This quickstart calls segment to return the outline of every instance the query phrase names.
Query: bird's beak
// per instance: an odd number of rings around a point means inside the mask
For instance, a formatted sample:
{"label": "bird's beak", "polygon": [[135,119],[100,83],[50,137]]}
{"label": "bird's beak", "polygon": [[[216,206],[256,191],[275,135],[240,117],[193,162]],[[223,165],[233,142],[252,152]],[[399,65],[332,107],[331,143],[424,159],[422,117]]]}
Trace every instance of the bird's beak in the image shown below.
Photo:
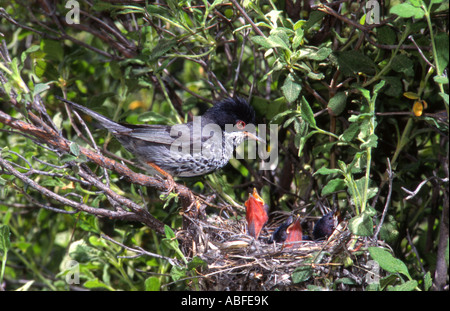
{"label": "bird's beak", "polygon": [[285,247],[288,248],[294,247],[296,245],[295,241],[296,242],[302,241],[303,237],[301,224],[300,221],[300,217],[298,217],[296,221],[291,224],[287,229],[286,231],[287,235],[287,237],[285,241]]}
{"label": "bird's beak", "polygon": [[268,220],[267,207],[264,202],[264,201],[259,195],[256,189],[254,189],[253,194],[249,194],[249,199],[245,202],[246,210],[246,218],[248,226],[248,234],[252,236],[257,239],[263,227]]}
{"label": "bird's beak", "polygon": [[256,141],[259,141],[265,144],[266,142],[265,140],[254,134],[250,132],[244,131],[243,130],[244,135],[248,137],[250,139],[252,139]]}

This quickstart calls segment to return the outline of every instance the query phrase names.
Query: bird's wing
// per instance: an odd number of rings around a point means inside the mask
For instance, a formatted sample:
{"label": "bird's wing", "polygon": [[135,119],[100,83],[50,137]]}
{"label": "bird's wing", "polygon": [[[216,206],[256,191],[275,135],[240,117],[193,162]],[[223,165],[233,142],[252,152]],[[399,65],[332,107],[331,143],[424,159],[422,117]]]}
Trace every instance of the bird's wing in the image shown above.
{"label": "bird's wing", "polygon": [[206,131],[201,131],[201,133],[197,133],[193,130],[192,125],[188,123],[189,124],[177,124],[172,126],[162,125],[132,125],[126,124],[125,126],[132,131],[126,131],[120,134],[128,136],[145,141],[156,143],[171,145],[171,144],[176,143],[184,145],[190,145],[203,142],[214,137],[222,139],[222,132],[213,133]]}
{"label": "bird's wing", "polygon": [[120,135],[132,137],[132,138],[153,143],[165,144],[169,145],[173,143],[177,138],[177,136],[171,136],[171,126],[163,125],[133,125],[127,124],[123,126],[125,126],[132,131],[128,131],[117,133]]}

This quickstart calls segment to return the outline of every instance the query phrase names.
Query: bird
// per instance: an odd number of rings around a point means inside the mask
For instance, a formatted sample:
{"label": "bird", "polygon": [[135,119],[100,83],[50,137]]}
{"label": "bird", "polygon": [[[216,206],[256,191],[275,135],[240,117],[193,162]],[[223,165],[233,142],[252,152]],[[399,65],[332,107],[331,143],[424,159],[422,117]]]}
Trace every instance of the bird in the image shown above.
{"label": "bird", "polygon": [[281,243],[285,243],[288,248],[293,246],[295,244],[292,242],[305,241],[319,241],[323,240],[327,238],[332,234],[336,227],[339,222],[342,221],[339,211],[335,210],[328,213],[322,216],[316,223],[313,229],[312,236],[304,234],[301,225],[299,217],[294,223],[292,215],[278,227],[274,231],[271,238],[268,241],[269,244],[274,242]]}
{"label": "bird", "polygon": [[300,222],[301,218],[299,217],[298,217],[295,222],[294,222],[288,226],[286,230],[286,235],[287,233],[286,239],[284,242],[284,247],[287,248],[298,246],[296,242],[298,242],[304,240],[303,237],[302,227]]}
{"label": "bird", "polygon": [[313,235],[315,241],[320,240],[328,238],[333,232],[335,228],[340,221],[340,215],[338,210],[334,211],[331,211],[318,220],[314,227],[313,231]]}
{"label": "bird", "polygon": [[268,243],[270,244],[274,242],[281,243],[282,243],[286,240],[287,236],[287,232],[286,231],[289,226],[293,223],[293,218],[291,215],[287,220],[283,222],[280,226],[275,229],[271,237],[269,238]]}
{"label": "bird", "polygon": [[245,202],[246,210],[246,214],[247,226],[248,234],[257,239],[262,229],[268,220],[268,206],[264,202],[264,201],[259,195],[255,187],[252,194],[249,194],[249,199]]}
{"label": "bird", "polygon": [[255,111],[246,100],[240,97],[226,98],[218,102],[210,108],[200,117],[194,117],[192,121],[186,123],[173,125],[151,125],[141,124],[137,125],[118,123],[88,108],[68,100],[55,95],[55,97],[96,120],[100,126],[111,132],[124,148],[131,152],[138,161],[150,172],[155,170],[167,178],[171,183],[170,190],[174,185],[173,176],[188,177],[205,175],[225,166],[231,158],[236,147],[240,145],[244,140],[249,139],[266,142],[249,130],[249,125],[255,125]]}

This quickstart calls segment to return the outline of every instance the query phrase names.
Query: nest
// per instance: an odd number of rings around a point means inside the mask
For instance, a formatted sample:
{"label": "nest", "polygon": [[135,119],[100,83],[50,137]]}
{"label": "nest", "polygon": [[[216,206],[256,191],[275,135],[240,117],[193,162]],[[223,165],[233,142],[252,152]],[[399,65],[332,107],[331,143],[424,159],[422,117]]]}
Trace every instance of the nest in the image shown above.
{"label": "nest", "polygon": [[347,226],[347,222],[343,221],[336,227],[333,233],[326,241],[302,241],[290,246],[280,243],[267,243],[276,226],[264,228],[258,240],[246,234],[246,218],[238,220],[234,218],[224,219],[218,215],[209,216],[205,219],[193,219],[185,214],[185,240],[183,252],[191,257],[197,256],[207,263],[207,267],[198,271],[201,276],[199,284],[202,290],[232,291],[279,290],[296,290],[319,289],[342,290],[363,290],[371,276],[368,260],[367,247],[370,242],[359,237],[352,235]]}

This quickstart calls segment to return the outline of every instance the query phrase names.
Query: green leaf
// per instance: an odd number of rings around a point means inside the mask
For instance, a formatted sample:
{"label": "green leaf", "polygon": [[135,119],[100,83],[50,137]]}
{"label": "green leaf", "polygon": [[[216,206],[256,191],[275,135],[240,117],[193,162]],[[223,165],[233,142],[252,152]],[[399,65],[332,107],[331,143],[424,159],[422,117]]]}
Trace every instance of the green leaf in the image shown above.
{"label": "green leaf", "polygon": [[313,274],[314,271],[312,267],[311,263],[313,263],[313,259],[315,259],[314,263],[320,263],[322,260],[325,254],[325,252],[319,252],[318,254],[313,252],[312,257],[308,258],[303,261],[303,265],[298,267],[293,271],[292,275],[292,279],[293,283],[299,283],[304,282],[310,279]]}
{"label": "green leaf", "polygon": [[167,239],[175,239],[176,242],[176,236],[173,230],[167,225],[165,225],[164,228],[165,235]]}
{"label": "green leaf", "polygon": [[158,44],[148,53],[149,57],[149,61],[154,61],[161,57],[162,56],[175,46],[177,45],[177,41],[176,39],[166,40],[168,39],[163,39],[158,42]]}
{"label": "green leaf", "polygon": [[393,59],[391,65],[392,69],[396,71],[397,72],[404,73],[408,76],[413,76],[414,72],[413,68],[414,64],[412,60],[407,56],[402,54],[398,55],[396,55]]}
{"label": "green leaf", "polygon": [[379,27],[376,28],[377,36],[378,40],[380,44],[392,45],[395,44],[396,40],[396,33],[390,26],[386,25],[385,26]]}
{"label": "green leaf", "polygon": [[79,144],[77,144],[73,142],[69,145],[71,153],[77,157],[80,155],[80,149],[78,145]]}
{"label": "green leaf", "polygon": [[84,240],[79,240],[74,242],[70,245],[69,254],[70,257],[80,263],[87,263],[95,259],[97,259],[100,254],[100,251],[87,244]]}
{"label": "green leaf", "polygon": [[351,123],[350,125],[344,132],[341,136],[341,139],[346,142],[350,142],[356,137],[360,130],[359,124],[357,123]]}
{"label": "green leaf", "polygon": [[370,217],[367,213],[363,213],[359,215],[352,218],[349,222],[349,227],[352,233],[359,236],[372,236],[373,232],[373,222],[372,217]]}
{"label": "green leaf", "polygon": [[25,252],[30,246],[31,248],[31,243],[25,242],[16,242],[15,244],[14,242],[14,246],[17,250],[18,249],[23,252]]}
{"label": "green leaf", "polygon": [[325,78],[325,75],[322,73],[321,72],[317,73],[313,72],[314,71],[310,71],[307,73],[307,77],[314,80],[321,80]]}
{"label": "green leaf", "polygon": [[438,70],[439,70],[437,74],[440,76],[442,75],[443,71],[447,66],[449,62],[449,35],[444,32],[443,32],[436,35],[435,40],[437,59],[439,66]]}
{"label": "green leaf", "polygon": [[325,47],[323,47],[318,50],[313,50],[309,53],[307,54],[306,58],[311,59],[309,60],[321,61],[325,60],[332,52],[332,49]]}
{"label": "green leaf", "polygon": [[270,43],[273,38],[279,47],[280,47],[284,49],[289,50],[290,41],[289,37],[287,33],[293,33],[293,30],[282,27],[279,27],[272,30],[270,35],[268,39]]}
{"label": "green leaf", "polygon": [[331,169],[324,167],[323,167],[319,169],[312,175],[320,174],[323,175],[328,175],[336,173],[342,172],[341,170],[337,169]]}
{"label": "green leaf", "polygon": [[396,221],[395,221],[393,216],[388,215],[385,220],[381,228],[380,233],[380,239],[385,241],[390,244],[394,243],[398,238],[399,236],[398,226]]}
{"label": "green leaf", "polygon": [[407,1],[415,7],[421,7],[421,5],[423,2],[423,0],[409,0]]}
{"label": "green leaf", "polygon": [[77,159],[77,157],[73,155],[69,154],[63,154],[60,159],[60,160],[62,163],[66,163],[72,161],[76,161]]}
{"label": "green leaf", "polygon": [[30,54],[38,51],[39,49],[40,51],[40,46],[36,45],[32,45],[32,46],[27,49],[27,50],[22,53],[21,57],[22,63],[25,61],[24,53],[26,56],[26,54]]}
{"label": "green leaf", "polygon": [[409,18],[413,17],[416,19],[420,19],[424,16],[425,12],[419,7],[416,7],[408,3],[402,3],[400,4],[395,6],[390,9],[390,13],[393,14],[397,15],[403,18]]}
{"label": "green leaf", "polygon": [[46,179],[41,182],[40,185],[44,187],[62,187],[66,186],[66,184],[63,180],[56,178],[48,178],[50,179]]}
{"label": "green leaf", "polygon": [[443,75],[444,76],[434,76],[433,79],[436,83],[443,84],[449,84],[449,80],[448,77],[447,77]]}
{"label": "green leaf", "polygon": [[418,286],[418,282],[415,280],[410,280],[406,282],[405,283],[394,286],[388,286],[387,289],[389,291],[412,291]]}
{"label": "green leaf", "polygon": [[159,291],[161,286],[160,281],[158,277],[153,276],[146,279],[144,283],[145,285],[145,290],[148,291]]}
{"label": "green leaf", "polygon": [[432,284],[432,278],[429,270],[425,275],[424,278],[424,289],[427,291],[431,288]]}
{"label": "green leaf", "polygon": [[321,195],[324,196],[338,191],[343,190],[346,188],[346,184],[344,179],[333,179],[329,181],[322,189]]}
{"label": "green leaf", "polygon": [[89,288],[104,288],[109,290],[113,290],[113,288],[112,288],[103,282],[101,281],[97,278],[86,281],[83,285],[84,287]]}
{"label": "green leaf", "polygon": [[187,269],[188,268],[189,270],[203,268],[207,268],[208,264],[203,260],[200,257],[196,256],[188,263]]}
{"label": "green leaf", "polygon": [[170,274],[172,278],[174,281],[178,281],[178,280],[183,278],[187,276],[186,275],[187,269],[183,267],[176,266],[172,266],[172,268]]}
{"label": "green leaf", "polygon": [[251,41],[256,44],[260,45],[265,48],[268,49],[272,48],[271,44],[267,39],[266,37],[260,36],[255,36],[251,38]]}
{"label": "green leaf", "polygon": [[[365,176],[357,180],[355,180],[355,184],[360,194],[364,193],[365,190],[366,178]],[[368,188],[367,200],[368,200],[375,196],[378,190],[377,186],[372,188]],[[370,213],[369,216],[373,216],[376,214],[369,211],[367,212]],[[369,183],[370,185],[371,181],[369,178]]]}
{"label": "green leaf", "polygon": [[290,73],[289,74],[286,78],[282,87],[281,87],[283,94],[288,102],[291,103],[295,101],[298,97],[302,89],[301,84],[297,77],[294,74]]}
{"label": "green leaf", "polygon": [[[328,154],[333,146],[337,144],[337,141],[333,141],[333,142],[324,143],[313,147],[312,153],[314,157],[316,157],[320,154]],[[309,133],[311,134],[315,134],[319,132],[317,131],[313,131]]]}
{"label": "green leaf", "polygon": [[300,266],[295,269],[292,274],[292,279],[293,283],[297,284],[298,283],[304,282],[310,279],[313,273],[313,270],[310,264],[313,260],[309,259],[304,261],[305,265],[304,266]]}
{"label": "green leaf", "polygon": [[358,115],[353,115],[350,117],[349,117],[348,121],[351,122],[356,122],[361,120],[366,119],[373,116],[373,114],[371,113],[362,113]]}
{"label": "green leaf", "polygon": [[341,52],[337,54],[337,61],[340,69],[345,76],[351,76],[357,74],[361,72],[368,74],[374,74],[376,67],[372,59],[358,51],[354,50],[348,50],[350,51]]}
{"label": "green leaf", "polygon": [[286,50],[290,50],[289,47],[288,43],[284,40],[283,39],[283,35],[279,33],[275,33],[270,35],[270,36],[266,38],[262,36],[255,36],[251,38],[252,41],[257,44],[267,49],[274,48],[281,48]]}
{"label": "green leaf", "polygon": [[166,244],[169,247],[174,250],[183,261],[186,265],[188,263],[187,260],[184,255],[181,251],[179,247],[179,243],[174,232],[173,231],[169,226],[165,225],[164,229],[166,236],[166,237],[162,239],[162,242]]}
{"label": "green leaf", "polygon": [[347,95],[346,92],[338,92],[329,100],[328,105],[328,109],[332,109],[330,110],[337,116],[341,114],[344,110],[346,106],[347,99]]}
{"label": "green leaf", "polygon": [[440,92],[439,93],[439,94],[447,105],[449,105],[449,94],[444,93]]}
{"label": "green leaf", "polygon": [[400,260],[396,258],[389,252],[381,248],[377,247],[369,247],[369,253],[372,258],[379,264],[381,268],[388,272],[393,273],[400,273],[406,276],[411,280],[411,277],[405,264]]}
{"label": "green leaf", "polygon": [[376,99],[376,95],[378,95],[379,91],[383,88],[386,82],[387,81],[381,80],[379,83],[374,86],[372,100],[375,100]]}
{"label": "green leaf", "polygon": [[358,91],[359,90],[363,96],[367,101],[368,102],[370,102],[371,98],[370,93],[370,91],[361,87],[357,87]]}
{"label": "green leaf", "polygon": [[[292,44],[293,49],[297,49],[299,46],[303,44],[304,35],[304,31],[302,28],[298,28],[296,29],[294,24],[295,35],[293,39]],[[297,21],[296,25],[298,23]]]}
{"label": "green leaf", "polygon": [[40,46],[41,50],[45,52],[46,54],[45,58],[48,60],[55,61],[59,63],[61,63],[63,60],[64,55],[62,43],[58,41],[47,39],[42,39],[41,42]]}
{"label": "green leaf", "polygon": [[387,76],[382,78],[386,81],[387,86],[386,91],[385,89],[384,94],[389,95],[387,96],[397,97],[401,96],[403,92],[401,78],[397,76]]}
{"label": "green leaf", "polygon": [[40,94],[41,93],[49,89],[50,88],[49,83],[39,83],[34,86],[33,95],[33,97]]}
{"label": "green leaf", "polygon": [[377,146],[378,136],[374,134],[370,135],[367,141],[362,144],[361,144],[360,148],[362,149],[371,148],[376,148]]}
{"label": "green leaf", "polygon": [[284,111],[280,113],[279,113],[272,118],[270,122],[270,123],[274,124],[272,123],[277,123],[278,120],[283,118],[291,114],[293,114],[294,113],[290,110],[288,109]]}
{"label": "green leaf", "polygon": [[4,253],[8,252],[8,249],[9,251],[11,245],[10,242],[10,231],[9,226],[5,225],[0,225],[0,251]]}
{"label": "green leaf", "polygon": [[306,121],[309,125],[310,126],[314,128],[317,128],[316,122],[314,116],[314,114],[309,104],[306,100],[305,97],[302,97],[301,104],[300,109],[301,107],[301,115],[302,119]]}
{"label": "green leaf", "polygon": [[308,21],[304,24],[304,27],[303,27],[305,31],[312,27],[317,23],[321,21],[325,17],[327,13],[319,11],[312,11],[309,16],[309,17]]}

